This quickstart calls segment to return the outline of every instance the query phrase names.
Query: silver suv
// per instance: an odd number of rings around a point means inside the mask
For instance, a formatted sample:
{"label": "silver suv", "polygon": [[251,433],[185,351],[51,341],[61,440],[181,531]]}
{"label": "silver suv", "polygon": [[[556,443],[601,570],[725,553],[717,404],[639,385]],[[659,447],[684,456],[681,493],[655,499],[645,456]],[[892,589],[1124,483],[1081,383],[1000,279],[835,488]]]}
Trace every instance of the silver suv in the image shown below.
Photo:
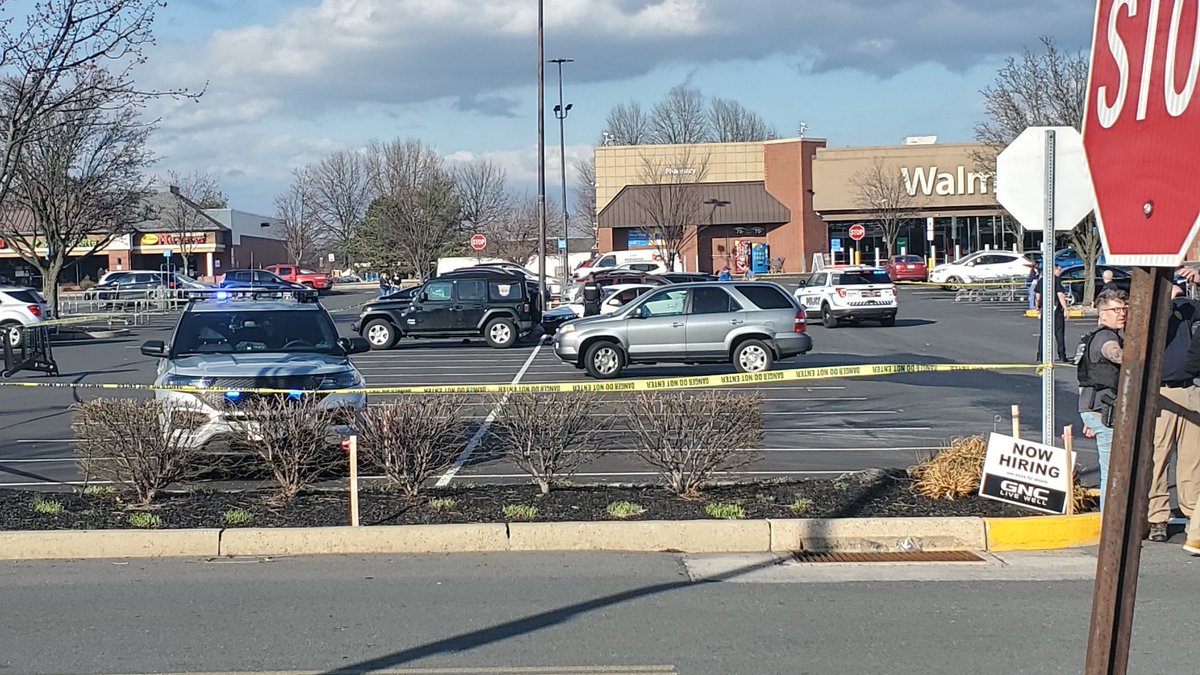
{"label": "silver suv", "polygon": [[812,349],[812,341],[806,330],[804,310],[777,284],[762,282],[702,282],[666,286],[647,293],[613,314],[579,319],[564,324],[554,336],[554,352],[560,359],[585,370],[595,378],[615,378],[629,364],[667,362],[732,362],[739,372],[761,372],[771,369],[775,361],[806,353]]}
{"label": "silver suv", "polygon": [[[190,443],[200,447],[223,440],[234,430],[231,421],[242,417],[244,404],[260,396],[275,396],[282,401],[320,395],[322,407],[344,409],[344,427],[329,430],[332,434],[347,432],[355,412],[366,407],[366,393],[347,392],[320,394],[320,390],[363,389],[365,380],[347,356],[368,351],[371,345],[363,338],[339,338],[333,319],[319,303],[302,301],[310,296],[296,294],[296,300],[263,300],[255,292],[218,291],[190,302],[181,317],[169,346],[159,339],[142,344],[142,355],[160,358],[155,386],[220,390],[213,392],[156,391],[156,395],[167,407],[184,409],[194,421]],[[287,394],[257,394],[246,391],[254,389],[288,390]]]}

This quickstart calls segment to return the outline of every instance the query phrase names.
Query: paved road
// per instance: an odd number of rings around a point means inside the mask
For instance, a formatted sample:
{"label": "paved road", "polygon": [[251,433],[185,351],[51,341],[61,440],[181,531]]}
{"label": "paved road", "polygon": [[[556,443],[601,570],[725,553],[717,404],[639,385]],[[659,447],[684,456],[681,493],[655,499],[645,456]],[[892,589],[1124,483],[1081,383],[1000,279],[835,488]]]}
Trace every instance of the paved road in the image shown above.
{"label": "paved road", "polygon": [[[671,555],[561,554],[285,558],[274,560],[168,560],[11,563],[0,565],[0,672],[29,674],[281,671],[394,672],[513,672],[517,667],[538,668],[537,673],[598,672],[597,666],[650,667],[686,675],[876,673],[1079,673],[1084,660],[1094,561],[1084,553],[1007,554],[1002,561],[914,566],[808,566],[749,556],[689,557]],[[1144,553],[1130,673],[1194,673],[1200,594],[1193,579],[1200,563],[1183,555],[1178,546],[1152,545]]]}
{"label": "paved road", "polygon": [[[1032,371],[919,374],[883,378],[830,380],[764,386],[766,433],[761,447],[763,459],[747,470],[770,475],[821,475],[878,466],[902,467],[955,436],[1009,429],[1010,404],[1020,404],[1025,415],[1025,434],[1039,434],[1040,380]],[[903,288],[901,317],[891,329],[871,324],[828,330],[818,324],[809,326],[816,346],[812,354],[779,364],[781,368],[872,363],[918,363],[1031,362],[1036,352],[1037,328],[1019,306],[999,303],[963,304],[953,302],[950,294],[936,290]],[[528,344],[505,351],[490,350],[480,341],[403,341],[396,350],[359,355],[354,360],[372,385],[550,382],[586,379],[583,372],[557,361],[548,345]],[[69,407],[75,399],[109,394],[91,390],[51,389],[0,389],[0,486],[20,486],[77,480],[70,454]],[[123,339],[59,345],[55,351],[63,373],[58,382],[149,383],[155,363],[138,352],[142,340],[168,338],[175,320],[165,317]],[[610,453],[584,467],[577,478],[584,481],[647,481],[652,475],[632,456],[630,438],[615,432],[605,446]],[[482,446],[456,476],[474,482],[525,480],[510,464],[490,457]],[[731,366],[663,365],[630,368],[629,378],[733,372]],[[347,334],[357,306],[372,296],[361,292],[338,294],[322,300]],[[1074,371],[1064,368],[1058,380],[1058,428],[1077,421],[1074,415]],[[1079,442],[1085,480],[1095,481],[1095,452],[1090,442]],[[1092,319],[1071,320],[1067,337],[1071,347]],[[480,422],[489,411],[488,398],[477,397],[473,413]],[[612,394],[613,407],[620,406],[624,395]]]}

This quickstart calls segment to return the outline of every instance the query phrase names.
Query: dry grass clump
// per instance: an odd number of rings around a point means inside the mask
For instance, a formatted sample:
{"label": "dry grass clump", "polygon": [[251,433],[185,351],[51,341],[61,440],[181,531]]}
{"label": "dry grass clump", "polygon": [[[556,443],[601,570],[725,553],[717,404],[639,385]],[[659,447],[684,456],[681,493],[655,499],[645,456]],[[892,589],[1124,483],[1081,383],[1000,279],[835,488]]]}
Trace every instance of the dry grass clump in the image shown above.
{"label": "dry grass clump", "polygon": [[908,475],[913,478],[912,491],[916,494],[935,500],[950,500],[978,493],[988,442],[982,435],[963,438],[955,438],[948,446],[926,461],[908,469]]}

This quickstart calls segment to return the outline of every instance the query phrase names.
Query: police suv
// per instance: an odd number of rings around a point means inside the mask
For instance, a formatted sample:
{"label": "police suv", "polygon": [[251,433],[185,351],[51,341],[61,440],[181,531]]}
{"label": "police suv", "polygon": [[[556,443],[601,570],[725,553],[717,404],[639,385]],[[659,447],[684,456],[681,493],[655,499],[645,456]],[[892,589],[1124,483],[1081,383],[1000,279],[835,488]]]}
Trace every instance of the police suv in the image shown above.
{"label": "police suv", "polygon": [[883,326],[894,326],[898,305],[898,300],[894,284],[885,270],[877,267],[861,266],[835,266],[818,270],[802,280],[794,295],[809,317],[818,313],[825,328],[836,328],[843,320],[855,324],[861,320],[877,321]]}

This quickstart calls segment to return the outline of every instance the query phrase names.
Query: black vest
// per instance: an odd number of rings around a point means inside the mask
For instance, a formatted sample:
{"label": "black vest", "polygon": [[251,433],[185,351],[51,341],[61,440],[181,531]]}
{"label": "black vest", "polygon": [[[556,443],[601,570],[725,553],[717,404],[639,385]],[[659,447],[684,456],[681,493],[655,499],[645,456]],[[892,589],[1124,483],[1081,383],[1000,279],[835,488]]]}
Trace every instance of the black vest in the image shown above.
{"label": "black vest", "polygon": [[1082,387],[1088,387],[1098,390],[1116,390],[1118,384],[1120,365],[1112,362],[1103,357],[1093,361],[1091,357],[1091,350],[1092,342],[1099,335],[1103,333],[1111,333],[1123,347],[1123,342],[1119,334],[1109,328],[1099,328],[1091,333],[1085,340],[1084,351],[1077,367],[1078,384]]}

